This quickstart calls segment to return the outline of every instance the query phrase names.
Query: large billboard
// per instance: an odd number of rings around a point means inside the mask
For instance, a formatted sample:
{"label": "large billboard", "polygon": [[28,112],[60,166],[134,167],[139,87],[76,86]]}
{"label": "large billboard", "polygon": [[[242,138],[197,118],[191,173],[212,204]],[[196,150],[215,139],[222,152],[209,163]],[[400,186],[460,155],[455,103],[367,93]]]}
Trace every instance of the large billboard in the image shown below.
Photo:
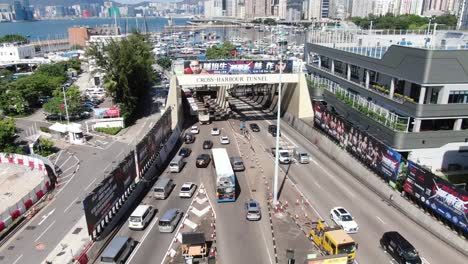
{"label": "large billboard", "polygon": [[314,101],[314,121],[317,127],[339,142],[342,147],[358,158],[377,173],[390,180],[397,181],[401,161],[402,163],[401,154],[383,144],[370,135],[353,126],[341,117],[332,113],[320,102]]}
{"label": "large billboard", "polygon": [[435,212],[466,232],[468,232],[468,192],[462,189],[457,187],[443,179],[433,174],[412,161],[409,161],[407,177],[404,187],[404,192],[416,198],[425,204]]}
{"label": "large billboard", "polygon": [[83,203],[88,230],[90,236],[97,224],[102,220],[115,204],[129,186],[133,183],[136,176],[136,170],[135,165],[134,152],[132,151],[100,184],[84,199]]}
{"label": "large billboard", "polygon": [[171,131],[172,123],[171,109],[167,109],[157,122],[147,135],[138,143],[136,147],[138,158],[138,162],[140,170],[144,168],[150,159],[159,153],[161,148],[165,143],[170,135]]}
{"label": "large billboard", "polygon": [[264,74],[279,73],[282,68],[282,73],[292,73],[293,67],[293,60],[287,60],[283,61],[277,60],[214,60],[206,61],[192,60],[190,61],[184,61],[184,74]]}

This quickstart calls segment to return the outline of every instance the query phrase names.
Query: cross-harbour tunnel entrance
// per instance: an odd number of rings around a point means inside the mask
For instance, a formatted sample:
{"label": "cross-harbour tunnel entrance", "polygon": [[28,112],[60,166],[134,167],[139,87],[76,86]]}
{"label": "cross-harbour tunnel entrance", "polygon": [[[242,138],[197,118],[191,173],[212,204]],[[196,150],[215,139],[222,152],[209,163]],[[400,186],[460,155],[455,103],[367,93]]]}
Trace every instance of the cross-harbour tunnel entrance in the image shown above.
{"label": "cross-harbour tunnel entrance", "polygon": [[[209,113],[211,121],[233,118],[251,118],[252,110],[262,108],[261,115],[265,118],[273,118],[278,109],[279,89],[279,82],[282,86],[281,100],[281,114],[287,113],[297,118],[313,118],[313,110],[305,75],[300,68],[290,61],[285,62],[273,61],[242,61],[198,61],[198,66],[188,71],[191,62],[178,62],[173,67],[168,100],[168,104],[179,104],[183,95],[189,95],[192,114],[200,111]],[[278,73],[274,65],[284,65],[283,73]],[[214,66],[219,70],[212,70]],[[259,111],[254,114],[258,117]]]}

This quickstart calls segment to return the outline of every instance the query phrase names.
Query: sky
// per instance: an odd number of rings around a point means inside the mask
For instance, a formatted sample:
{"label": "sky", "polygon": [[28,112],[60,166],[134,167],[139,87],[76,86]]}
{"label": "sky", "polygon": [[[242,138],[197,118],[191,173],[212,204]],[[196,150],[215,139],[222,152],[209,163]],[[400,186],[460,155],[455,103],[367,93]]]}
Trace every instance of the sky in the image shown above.
{"label": "sky", "polygon": [[[139,3],[144,1],[146,0],[114,0],[114,1],[125,4],[134,4]],[[147,0],[145,1],[154,2],[177,2],[182,0]]]}

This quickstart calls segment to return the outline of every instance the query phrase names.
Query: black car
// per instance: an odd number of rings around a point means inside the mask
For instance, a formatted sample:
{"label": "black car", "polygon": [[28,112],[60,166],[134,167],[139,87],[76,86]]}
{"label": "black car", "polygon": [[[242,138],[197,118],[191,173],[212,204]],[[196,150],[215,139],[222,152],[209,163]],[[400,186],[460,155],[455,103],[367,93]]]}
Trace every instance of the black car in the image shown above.
{"label": "black car", "polygon": [[[275,125],[269,125],[268,128],[268,132],[274,137],[276,137],[277,133],[277,126]],[[279,135],[280,137],[281,135],[281,131]]]}
{"label": "black car", "polygon": [[191,133],[186,133],[184,136],[184,141],[186,144],[190,144],[194,142],[195,140],[195,136]]}
{"label": "black car", "polygon": [[188,157],[191,153],[191,149],[189,148],[183,147],[185,148],[181,148],[178,154],[179,156]]}
{"label": "black car", "polygon": [[205,140],[203,143],[203,149],[211,149],[213,146],[213,142],[210,140]]}
{"label": "black car", "polygon": [[422,264],[422,261],[417,251],[402,235],[395,231],[391,231],[383,234],[382,238],[380,239],[380,243],[381,247],[395,259],[398,263],[403,264]]}
{"label": "black car", "polygon": [[211,160],[211,158],[209,154],[201,154],[197,156],[196,163],[196,167],[199,168],[206,168],[209,164]]}
{"label": "black car", "polygon": [[260,128],[256,123],[252,123],[249,125],[252,131],[255,132],[260,132]]}
{"label": "black car", "polygon": [[58,114],[50,114],[48,115],[47,115],[45,119],[48,121],[53,121],[66,120],[66,117],[64,115]]}

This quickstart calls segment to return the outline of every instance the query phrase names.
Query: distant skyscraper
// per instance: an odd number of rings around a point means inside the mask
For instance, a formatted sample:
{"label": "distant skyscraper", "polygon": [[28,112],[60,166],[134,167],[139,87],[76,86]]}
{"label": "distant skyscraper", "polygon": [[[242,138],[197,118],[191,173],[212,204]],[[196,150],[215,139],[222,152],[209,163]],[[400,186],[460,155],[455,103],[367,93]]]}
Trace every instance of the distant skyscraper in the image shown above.
{"label": "distant skyscraper", "polygon": [[374,1],[375,0],[353,0],[352,12],[352,16],[355,17],[366,17],[370,14],[373,13]]}
{"label": "distant skyscraper", "polygon": [[306,18],[310,20],[320,18],[321,2],[321,0],[308,0],[308,2],[307,13]]}
{"label": "distant skyscraper", "polygon": [[330,14],[330,1],[332,0],[322,0],[321,5],[321,18],[328,18]]}
{"label": "distant skyscraper", "polygon": [[468,28],[468,0],[461,0],[460,4],[459,2],[459,7],[457,29],[462,30],[467,30]]}

